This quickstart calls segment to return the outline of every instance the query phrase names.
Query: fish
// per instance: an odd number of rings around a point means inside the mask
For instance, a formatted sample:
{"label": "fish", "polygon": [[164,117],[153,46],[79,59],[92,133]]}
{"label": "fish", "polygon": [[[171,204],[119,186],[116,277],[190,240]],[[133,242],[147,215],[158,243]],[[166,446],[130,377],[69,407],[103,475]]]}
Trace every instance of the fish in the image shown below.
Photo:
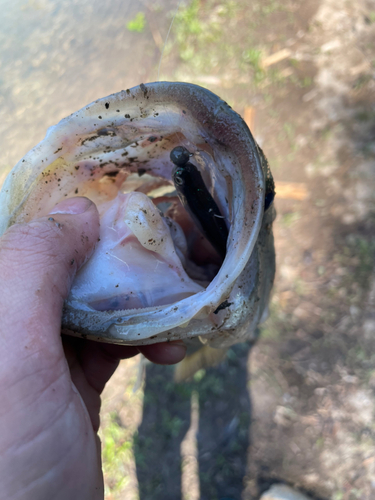
{"label": "fish", "polygon": [[[0,236],[15,223],[25,223],[48,214],[59,201],[74,196],[87,196],[97,205],[100,217],[100,239],[93,254],[77,274],[63,308],[62,329],[65,333],[103,342],[127,345],[142,345],[181,339],[188,341],[196,339],[211,347],[224,348],[236,343],[256,339],[258,324],[266,318],[275,272],[275,256],[272,225],[275,218],[273,181],[267,160],[242,118],[218,96],[203,87],[183,82],[155,82],[140,85],[97,100],[50,127],[44,139],[21,159],[7,176],[0,192]],[[190,155],[183,165],[192,164],[185,203],[173,178],[178,167],[171,159],[171,153],[182,146]],[[196,190],[202,188],[206,197],[204,203],[198,204]],[[210,225],[217,225],[210,237]]]}

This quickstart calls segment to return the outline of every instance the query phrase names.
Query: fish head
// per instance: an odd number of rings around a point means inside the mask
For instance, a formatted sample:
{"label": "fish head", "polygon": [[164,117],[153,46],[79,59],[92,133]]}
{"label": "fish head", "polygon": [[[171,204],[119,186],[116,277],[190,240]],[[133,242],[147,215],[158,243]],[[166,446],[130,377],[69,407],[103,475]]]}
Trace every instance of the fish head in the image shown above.
{"label": "fish head", "polygon": [[[215,94],[199,86],[183,83],[157,82],[128,89],[93,102],[49,129],[45,138],[19,161],[7,177],[0,193],[0,236],[9,226],[47,215],[59,201],[74,196],[87,196],[97,205],[100,216],[100,239],[93,255],[77,274],[63,311],[63,327],[66,332],[105,342],[140,345],[164,341],[197,337],[216,346],[230,345],[254,337],[256,328],[267,307],[274,274],[274,255],[272,224],[275,214],[272,202],[267,203],[266,188],[272,177],[264,156],[242,118]],[[189,152],[189,160],[199,172],[205,187],[217,206],[228,232],[225,256],[220,256],[194,222],[176,194],[176,179],[179,166],[171,161],[171,152],[178,147]]]}

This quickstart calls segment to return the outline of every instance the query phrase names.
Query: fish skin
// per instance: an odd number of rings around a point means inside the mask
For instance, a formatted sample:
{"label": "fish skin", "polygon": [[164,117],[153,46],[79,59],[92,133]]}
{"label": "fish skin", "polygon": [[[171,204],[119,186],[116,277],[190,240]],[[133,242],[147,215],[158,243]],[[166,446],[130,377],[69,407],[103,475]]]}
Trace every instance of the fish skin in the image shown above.
{"label": "fish skin", "polygon": [[[48,131],[45,139],[28,153],[14,168],[5,181],[0,194],[0,235],[12,224],[31,220],[49,211],[48,190],[53,185],[52,173],[82,176],[83,167],[78,171],[74,170],[77,160],[90,152],[102,153],[109,143],[112,148],[107,156],[112,163],[115,149],[129,145],[137,134],[150,135],[153,148],[158,142],[163,128],[182,130],[188,146],[197,148],[198,141],[206,142],[214,152],[217,168],[215,179],[226,178],[225,187],[232,185],[228,203],[220,198],[230,223],[227,255],[218,273],[206,289],[174,304],[146,309],[115,311],[95,311],[73,308],[66,302],[63,317],[63,328],[71,334],[111,343],[141,345],[171,340],[198,337],[213,346],[220,347],[255,338],[257,326],[265,314],[274,278],[275,260],[272,232],[272,225],[275,215],[273,203],[264,212],[266,184],[272,177],[252,135],[242,118],[215,94],[199,86],[177,82],[157,82],[138,86],[98,100],[66,118]],[[157,162],[161,178],[170,175],[166,152],[164,156],[151,157],[148,164],[154,169]],[[70,192],[69,177],[64,188],[60,186],[61,196]],[[231,305],[214,314],[225,300]],[[113,173],[113,163],[101,170]],[[101,174],[97,168],[93,176]],[[215,193],[221,187],[215,184]]]}

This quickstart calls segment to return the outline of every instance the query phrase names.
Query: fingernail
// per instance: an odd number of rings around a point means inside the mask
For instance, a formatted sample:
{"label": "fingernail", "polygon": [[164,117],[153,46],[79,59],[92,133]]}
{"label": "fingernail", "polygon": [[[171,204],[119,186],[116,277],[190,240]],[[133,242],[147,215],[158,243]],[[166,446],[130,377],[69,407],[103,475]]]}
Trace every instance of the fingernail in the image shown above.
{"label": "fingernail", "polygon": [[93,202],[87,198],[83,197],[75,197],[64,200],[56,205],[49,214],[72,214],[76,215],[81,214],[85,212],[89,209]]}
{"label": "fingernail", "polygon": [[173,350],[176,354],[176,352],[186,353],[187,347],[185,343],[181,340],[177,340],[175,341],[171,341],[166,344],[166,345],[169,351],[170,350],[173,348]]}
{"label": "fingernail", "polygon": [[187,346],[181,341],[172,341],[167,344],[169,356],[173,358],[171,363],[175,363],[180,361],[185,357],[187,349]]}

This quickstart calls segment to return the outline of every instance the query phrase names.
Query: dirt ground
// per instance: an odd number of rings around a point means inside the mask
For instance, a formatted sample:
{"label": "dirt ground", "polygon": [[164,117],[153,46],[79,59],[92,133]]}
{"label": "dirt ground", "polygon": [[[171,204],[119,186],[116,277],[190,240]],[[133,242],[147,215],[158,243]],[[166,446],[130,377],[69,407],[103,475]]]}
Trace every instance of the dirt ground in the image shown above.
{"label": "dirt ground", "polygon": [[[246,119],[269,160],[276,182],[276,207],[278,214],[274,227],[277,261],[277,273],[269,320],[260,329],[259,341],[253,346],[242,344],[231,349],[219,367],[199,371],[190,383],[174,384],[172,368],[147,365],[143,389],[132,392],[138,373],[138,359],[123,362],[103,393],[102,440],[107,500],[221,500],[255,500],[272,482],[287,482],[319,500],[369,500],[375,498],[375,211],[375,0],[193,0],[180,5],[162,60],[159,79],[186,81],[203,85],[222,97]],[[3,18],[0,22],[0,142],[2,149],[0,176],[44,136],[47,127],[93,100],[139,83],[157,80],[158,61],[171,19],[176,10],[177,1],[108,1],[0,0]]]}

